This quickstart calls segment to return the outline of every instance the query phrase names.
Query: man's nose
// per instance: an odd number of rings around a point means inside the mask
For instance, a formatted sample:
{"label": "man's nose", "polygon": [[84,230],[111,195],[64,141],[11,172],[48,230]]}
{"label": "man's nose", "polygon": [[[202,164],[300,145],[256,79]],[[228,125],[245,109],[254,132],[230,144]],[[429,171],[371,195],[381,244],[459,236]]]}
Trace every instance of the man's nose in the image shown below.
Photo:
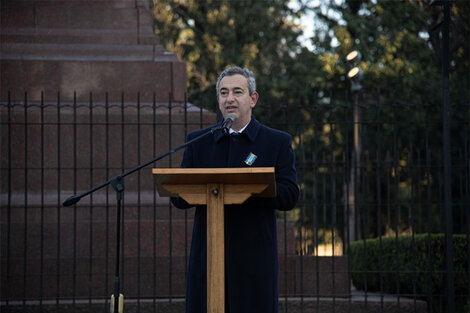
{"label": "man's nose", "polygon": [[235,98],[233,93],[231,92],[230,91],[227,97],[227,102],[233,102]]}

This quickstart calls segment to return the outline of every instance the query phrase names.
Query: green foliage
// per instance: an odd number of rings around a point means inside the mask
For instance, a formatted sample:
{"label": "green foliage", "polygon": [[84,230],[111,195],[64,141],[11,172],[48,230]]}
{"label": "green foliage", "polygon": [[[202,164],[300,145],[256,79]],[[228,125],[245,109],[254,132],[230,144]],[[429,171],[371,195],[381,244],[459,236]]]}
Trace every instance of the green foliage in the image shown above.
{"label": "green foliage", "polygon": [[[254,113],[259,120],[271,126],[287,131],[293,135],[304,204],[300,215],[305,226],[311,227],[320,219],[330,226],[334,224],[343,232],[345,188],[344,182],[348,180],[353,142],[353,131],[350,84],[346,76],[349,67],[345,60],[346,53],[357,48],[362,53],[363,92],[360,128],[362,171],[359,203],[382,203],[382,211],[369,210],[357,205],[357,224],[365,238],[393,232],[407,232],[412,224],[416,231],[441,232],[442,172],[442,122],[441,29],[442,5],[431,6],[428,0],[407,0],[401,1],[379,0],[312,1],[298,0],[299,6],[289,6],[291,0],[244,0],[240,1],[220,0],[201,1],[193,0],[157,0],[154,6],[155,30],[165,48],[187,62],[189,101],[212,111],[216,110],[215,81],[221,70],[230,65],[249,66],[256,74],[260,99]],[[462,160],[466,157],[461,148],[468,146],[468,130],[470,91],[470,62],[468,40],[469,36],[470,1],[452,1],[451,46],[451,116],[452,160]],[[302,30],[296,20],[309,10],[314,13],[315,33],[311,39],[313,53],[298,40]],[[465,201],[458,175],[453,175],[455,181],[453,193],[456,202]]]}
{"label": "green foliage", "polygon": [[[433,5],[427,0],[410,0],[400,1],[378,0],[376,1],[357,1],[333,2],[313,8],[317,18],[328,26],[321,28],[317,28],[312,41],[322,55],[338,56],[339,66],[328,66],[323,68],[334,78],[345,74],[344,68],[346,64],[343,57],[350,51],[356,49],[360,51],[363,57],[360,65],[364,72],[363,85],[368,92],[378,90],[382,96],[392,96],[395,92],[406,101],[410,91],[424,102],[439,104],[441,97],[441,74],[442,58],[441,35],[443,16],[442,5]],[[450,33],[451,81],[451,92],[456,103],[462,99],[469,100],[470,80],[470,50],[468,44],[470,29],[468,21],[470,17],[470,1],[452,1]]]}
{"label": "green foliage", "polygon": [[313,68],[304,62],[295,62],[295,56],[301,54],[303,58],[316,59],[305,48],[301,48],[297,39],[302,29],[293,21],[303,12],[303,6],[296,10],[288,6],[290,0],[262,1],[251,0],[237,1],[222,0],[218,1],[195,1],[158,0],[154,8],[156,31],[165,47],[176,54],[183,60],[187,61],[189,82],[189,100],[197,104],[213,103],[215,99],[214,85],[218,75],[226,66],[235,65],[249,67],[255,72],[261,97],[271,91],[275,98],[297,85],[300,79],[299,75],[308,75]]}
{"label": "green foliage", "polygon": [[[356,288],[370,292],[377,292],[393,294],[412,295],[421,295],[423,299],[429,300],[434,296],[443,295],[445,286],[444,276],[445,264],[445,256],[444,252],[445,236],[441,234],[423,234],[411,236],[383,237],[350,243],[350,258],[352,282]],[[455,287],[456,299],[459,305],[463,309],[465,303],[469,301],[468,297],[469,291],[469,243],[466,235],[453,235]]]}
{"label": "green foliage", "polygon": [[[400,212],[395,222],[388,215],[379,218],[387,224],[382,231],[373,222],[363,236],[375,236],[386,231],[387,225],[400,231],[406,231],[410,224],[406,219],[422,199],[427,199],[426,193],[433,197],[439,193],[439,182],[442,178],[438,170],[431,173],[416,170],[416,160],[424,165],[427,157],[437,169],[442,165],[441,155],[442,147],[442,58],[441,35],[443,15],[442,5],[430,5],[430,1],[422,0],[392,1],[388,0],[366,1],[351,1],[330,1],[313,7],[318,25],[325,25],[316,28],[312,42],[321,64],[323,72],[327,73],[322,83],[316,84],[323,93],[329,87],[335,87],[329,100],[337,107],[342,92],[346,92],[350,82],[345,78],[348,66],[344,58],[350,50],[358,49],[362,55],[360,66],[364,72],[362,81],[364,97],[362,103],[363,107],[361,119],[361,151],[363,163],[368,157],[371,162],[378,157],[393,160],[381,174],[381,185],[361,186],[361,190],[367,190],[361,200],[367,202],[377,202],[376,186],[380,192],[389,189],[390,184],[397,193],[388,198],[401,203],[394,208]],[[457,160],[462,153],[460,148],[468,142],[467,127],[470,117],[468,107],[470,99],[469,36],[470,1],[452,1],[450,34],[451,62],[450,75],[452,156]],[[318,144],[327,134],[326,128],[317,125],[313,133],[306,130],[304,134],[314,133],[312,137],[303,136],[303,142],[306,147],[324,148],[326,152],[335,141],[326,141],[324,146]],[[440,223],[439,207],[434,206],[428,210],[421,211],[418,221],[426,219],[425,213],[430,211],[434,231],[439,231]],[[348,143],[349,124],[340,122],[333,129],[344,141]],[[460,183],[454,178],[453,195],[464,197],[459,188]],[[367,176],[375,183],[373,166],[365,166]],[[369,220],[374,222],[376,212],[371,211]],[[335,116],[340,116],[341,107],[334,112]],[[340,155],[348,151],[336,151],[334,155]],[[324,119],[313,123],[326,123]]]}
{"label": "green foliage", "polygon": [[[165,48],[187,62],[189,100],[214,110],[215,95],[214,84],[218,74],[226,67],[235,64],[252,68],[257,77],[262,103],[284,101],[290,104],[297,103],[300,93],[304,101],[312,97],[312,91],[327,93],[334,88],[334,94],[342,96],[350,87],[345,75],[348,69],[344,56],[353,49],[361,51],[363,59],[360,65],[364,70],[363,89],[369,94],[379,94],[391,101],[395,98],[408,102],[410,96],[415,98],[415,102],[439,105],[441,97],[441,62],[440,27],[436,27],[442,20],[442,9],[440,5],[431,6],[428,0],[391,1],[387,0],[368,1],[318,2],[314,8],[310,1],[296,0],[297,6],[291,5],[289,0],[258,1],[254,0],[233,1],[159,0],[154,4],[155,30]],[[455,99],[469,99],[470,81],[470,59],[468,46],[470,1],[452,1],[451,45],[451,65],[452,93]],[[301,28],[297,20],[309,10],[314,13],[315,32],[311,40],[314,49],[313,53],[303,46],[299,39]],[[277,112],[283,109],[279,106],[273,109]]]}
{"label": "green foliage", "polygon": [[[401,96],[401,90],[413,90],[413,93],[434,99],[438,96],[440,80],[440,69],[435,59],[435,52],[431,49],[428,39],[427,22],[430,18],[430,10],[420,2],[414,1],[397,1],[380,0],[376,1],[364,1],[359,10],[355,7],[350,7],[351,3],[347,2],[340,5],[329,5],[333,10],[337,11],[340,22],[337,17],[333,17],[322,14],[320,8],[316,8],[317,16],[327,24],[330,37],[325,36],[320,29],[313,38],[314,42],[339,56],[339,66],[330,68],[331,74],[337,76],[346,74],[343,68],[347,67],[344,57],[349,51],[356,49],[360,51],[363,57],[360,65],[365,73],[363,81],[364,89],[369,91],[378,90],[381,95],[391,95],[397,91]],[[338,46],[331,49],[331,37],[338,40]],[[434,90],[434,94],[429,94],[428,90]]]}

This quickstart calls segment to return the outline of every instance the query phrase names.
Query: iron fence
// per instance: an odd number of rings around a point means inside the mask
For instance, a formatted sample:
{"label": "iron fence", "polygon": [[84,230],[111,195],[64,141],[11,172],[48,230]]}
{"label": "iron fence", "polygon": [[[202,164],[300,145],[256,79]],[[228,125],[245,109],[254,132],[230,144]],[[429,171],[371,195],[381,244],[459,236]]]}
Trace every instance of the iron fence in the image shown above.
{"label": "iron fence", "polygon": [[[446,312],[446,301],[455,301],[458,312],[468,312],[470,295],[470,107],[468,102],[454,104],[451,109],[451,145],[452,169],[451,182],[443,178],[442,112],[438,105],[425,101],[404,101],[397,97],[346,95],[335,97],[330,94],[306,99],[299,97],[298,103],[261,101],[255,109],[255,116],[265,124],[287,131],[293,135],[301,197],[296,209],[278,214],[281,312],[347,311],[387,312],[391,309],[402,312]],[[7,311],[74,311],[85,307],[89,311],[108,311],[112,291],[115,254],[115,196],[111,189],[100,190],[71,208],[62,207],[62,201],[69,195],[79,193],[183,143],[188,132],[213,124],[218,120],[218,115],[188,103],[141,102],[139,96],[121,95],[121,102],[96,102],[91,93],[87,102],[63,102],[59,93],[47,99],[43,93],[38,101],[33,101],[25,94],[19,99],[3,99],[0,105],[1,129],[1,308]],[[149,167],[126,178],[121,234],[121,283],[127,306],[132,305],[137,312],[164,312],[183,309],[185,284],[193,211],[183,211],[172,208],[169,199],[157,196]],[[446,183],[452,188],[452,233],[445,232],[443,188]],[[454,267],[446,267],[442,257],[446,254],[445,236],[454,236]],[[160,167],[178,167],[182,154],[177,153],[154,165]],[[446,297],[445,275],[455,275],[455,298]]]}

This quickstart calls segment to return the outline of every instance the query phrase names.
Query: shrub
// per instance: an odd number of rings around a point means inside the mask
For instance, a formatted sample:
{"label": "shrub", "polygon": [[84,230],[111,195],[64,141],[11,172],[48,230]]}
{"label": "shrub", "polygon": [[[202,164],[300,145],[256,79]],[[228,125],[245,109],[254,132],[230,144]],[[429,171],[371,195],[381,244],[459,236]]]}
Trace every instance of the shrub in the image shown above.
{"label": "shrub", "polygon": [[[353,284],[357,289],[384,293],[414,296],[428,300],[436,296],[445,294],[445,282],[444,278],[445,264],[445,255],[444,251],[445,239],[444,234],[423,234],[412,236],[386,237],[364,240],[351,243],[350,248],[351,276]],[[463,310],[469,300],[469,267],[468,244],[466,235],[453,235],[454,257],[454,282],[457,306]]]}

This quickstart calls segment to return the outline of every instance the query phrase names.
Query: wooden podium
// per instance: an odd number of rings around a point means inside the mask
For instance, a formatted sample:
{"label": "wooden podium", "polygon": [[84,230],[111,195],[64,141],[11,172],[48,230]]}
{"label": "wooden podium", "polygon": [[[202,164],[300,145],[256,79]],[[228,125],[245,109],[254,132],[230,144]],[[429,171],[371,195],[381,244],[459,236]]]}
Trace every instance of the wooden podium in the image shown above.
{"label": "wooden podium", "polygon": [[207,313],[223,313],[225,309],[225,283],[224,254],[225,250],[224,243],[224,204],[241,204],[251,196],[262,197],[275,197],[276,193],[275,184],[275,173],[274,168],[171,168],[159,169],[155,168],[152,172],[155,176],[158,191],[160,196],[179,196],[192,205],[207,205]]}

